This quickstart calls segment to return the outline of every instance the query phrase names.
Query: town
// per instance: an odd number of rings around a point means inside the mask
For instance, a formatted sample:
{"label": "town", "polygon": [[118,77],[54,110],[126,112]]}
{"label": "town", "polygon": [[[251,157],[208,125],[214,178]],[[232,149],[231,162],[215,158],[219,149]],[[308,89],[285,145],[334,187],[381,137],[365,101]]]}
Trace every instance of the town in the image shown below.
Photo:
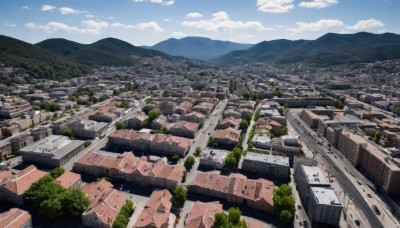
{"label": "town", "polygon": [[[399,62],[389,61],[361,66],[357,73],[339,69],[329,74],[322,69],[313,72],[299,68],[294,71],[277,69],[267,65],[251,65],[244,67],[193,69],[189,72],[172,72],[165,69],[163,73],[154,74],[144,73],[149,69],[137,67],[117,67],[99,68],[92,74],[63,81],[39,80],[34,83],[2,84],[0,112],[1,124],[0,159],[0,196],[1,206],[0,227],[23,227],[35,226],[48,227],[229,227],[227,222],[236,227],[278,227],[286,224],[295,227],[399,227],[400,210],[398,205],[400,172],[400,119],[396,117],[400,112],[399,92],[394,85],[398,83],[400,74],[388,72]],[[11,67],[1,67],[1,75],[8,75],[17,69]],[[376,83],[377,75],[393,75],[389,80]],[[27,76],[19,75],[21,81]]]}

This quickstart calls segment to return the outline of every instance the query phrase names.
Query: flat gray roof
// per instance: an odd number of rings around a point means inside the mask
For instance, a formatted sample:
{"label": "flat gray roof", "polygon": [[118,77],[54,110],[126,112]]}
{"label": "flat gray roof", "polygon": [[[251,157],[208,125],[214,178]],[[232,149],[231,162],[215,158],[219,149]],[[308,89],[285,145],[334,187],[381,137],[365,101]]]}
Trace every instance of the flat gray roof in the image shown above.
{"label": "flat gray roof", "polygon": [[245,160],[249,160],[267,163],[283,166],[289,166],[289,158],[287,157],[273,155],[257,153],[249,152],[247,152],[247,154],[245,158]]}
{"label": "flat gray roof", "polygon": [[330,184],[324,175],[322,171],[319,166],[311,166],[301,165],[301,166],[307,177],[307,182],[308,180],[309,185],[317,185],[315,186],[322,185],[330,185]]}
{"label": "flat gray roof", "polygon": [[335,192],[332,188],[320,187],[311,187],[311,189],[316,200],[319,204],[328,205],[341,205],[341,203]]}

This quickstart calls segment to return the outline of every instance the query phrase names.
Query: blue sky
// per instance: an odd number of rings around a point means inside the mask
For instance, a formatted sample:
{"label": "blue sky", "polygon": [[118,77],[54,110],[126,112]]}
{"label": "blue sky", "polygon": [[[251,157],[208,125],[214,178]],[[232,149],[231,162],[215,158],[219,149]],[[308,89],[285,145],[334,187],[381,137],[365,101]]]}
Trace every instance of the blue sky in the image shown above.
{"label": "blue sky", "polygon": [[389,32],[400,33],[400,0],[113,0],[46,0],[0,0],[0,34],[14,37],[31,43],[35,43],[50,38],[63,38],[83,43],[91,43],[103,38],[112,37],[121,39],[136,45],[151,45],[171,37],[180,38],[187,36],[205,36],[213,39],[226,40],[245,43],[255,43],[265,40],[282,39],[314,39],[328,32],[343,33],[352,33],[363,31],[378,33]]}

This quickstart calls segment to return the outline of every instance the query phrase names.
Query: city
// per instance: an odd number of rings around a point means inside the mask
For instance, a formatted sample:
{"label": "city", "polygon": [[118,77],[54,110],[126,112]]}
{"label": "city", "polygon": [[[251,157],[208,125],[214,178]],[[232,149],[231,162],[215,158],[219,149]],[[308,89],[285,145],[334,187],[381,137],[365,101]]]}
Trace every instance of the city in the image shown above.
{"label": "city", "polygon": [[[136,46],[117,38],[100,38],[90,44],[55,38],[60,29],[47,25],[28,23],[24,27],[49,37],[33,44],[9,31],[0,38],[0,227],[138,227],[181,228],[351,227],[375,228],[400,226],[400,34],[385,32],[354,31],[347,25],[351,32],[325,33],[315,38],[290,40],[272,39],[254,44],[209,39],[201,36],[164,40],[152,46]],[[188,13],[182,26],[201,28],[204,24],[213,28],[226,19],[238,26],[247,26],[269,30],[253,21],[233,21],[221,11],[208,21],[198,12]],[[87,11],[44,4],[36,5],[37,13],[83,16],[101,22]],[[297,3],[278,3],[285,7],[323,9],[343,2],[315,0]],[[172,0],[156,2],[135,0],[128,3],[165,7],[181,4]],[[83,21],[82,28],[70,27],[66,32],[87,36],[95,26]],[[115,22],[100,29],[126,29],[147,30],[138,24],[124,24]],[[271,13],[268,1],[258,0],[257,11]],[[23,12],[34,11],[35,5],[15,5]],[[231,32],[223,29],[215,29],[224,34]],[[312,4],[329,4],[319,7]]]}

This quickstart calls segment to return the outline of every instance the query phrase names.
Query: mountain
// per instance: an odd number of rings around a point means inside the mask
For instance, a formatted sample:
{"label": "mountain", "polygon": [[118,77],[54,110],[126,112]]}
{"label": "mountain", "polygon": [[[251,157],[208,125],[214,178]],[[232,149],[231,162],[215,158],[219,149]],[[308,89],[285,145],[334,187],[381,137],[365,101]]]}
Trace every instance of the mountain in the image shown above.
{"label": "mountain", "polygon": [[82,64],[93,65],[131,65],[137,62],[137,58],[154,57],[159,56],[170,60],[172,57],[159,51],[137,47],[131,44],[121,40],[113,38],[106,38],[91,44],[81,44],[62,39],[51,39],[43,41],[37,44],[36,45],[44,48],[60,56],[62,56],[71,61]]}
{"label": "mountain", "polygon": [[228,41],[224,41],[214,40],[208,38],[202,37],[185,37],[187,38],[177,39],[173,38],[160,42],[149,48],[156,50],[161,51],[173,56],[181,56],[194,59],[207,60],[223,55],[235,50],[244,50],[249,48],[253,46],[252,44],[246,44],[236,43]]}
{"label": "mountain", "polygon": [[6,36],[0,35],[0,62],[7,66],[14,66],[23,69],[20,73],[28,73],[37,78],[59,79],[72,77],[84,74],[90,71],[90,68],[67,60],[47,50],[40,47]]}
{"label": "mountain", "polygon": [[350,64],[366,62],[380,61],[394,59],[400,59],[400,35],[390,33],[376,34],[362,32],[354,34],[339,34],[329,33],[315,40],[298,40],[294,41],[286,40],[282,40],[264,41],[257,44],[248,50],[231,52],[215,59],[213,61],[220,64],[243,64],[255,62],[262,62],[276,64],[282,64],[303,63],[316,66],[325,66],[339,64]]}

